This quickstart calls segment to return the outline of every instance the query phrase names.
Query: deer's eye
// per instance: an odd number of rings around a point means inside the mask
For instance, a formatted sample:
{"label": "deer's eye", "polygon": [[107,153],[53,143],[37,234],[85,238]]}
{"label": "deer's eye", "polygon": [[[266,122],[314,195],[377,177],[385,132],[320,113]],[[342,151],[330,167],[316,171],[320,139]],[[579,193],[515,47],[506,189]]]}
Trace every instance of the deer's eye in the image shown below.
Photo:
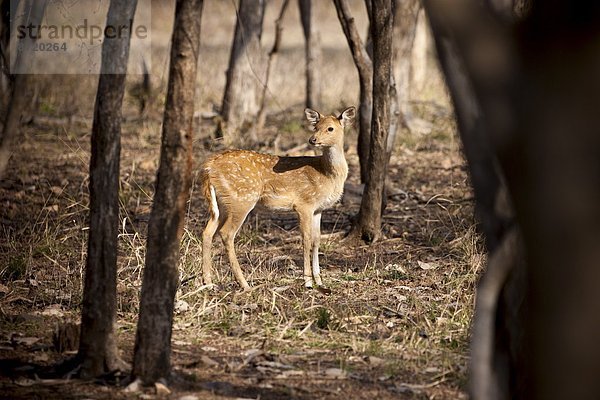
{"label": "deer's eye", "polygon": [[330,132],[331,132],[335,129],[333,127],[329,127],[328,130]]}

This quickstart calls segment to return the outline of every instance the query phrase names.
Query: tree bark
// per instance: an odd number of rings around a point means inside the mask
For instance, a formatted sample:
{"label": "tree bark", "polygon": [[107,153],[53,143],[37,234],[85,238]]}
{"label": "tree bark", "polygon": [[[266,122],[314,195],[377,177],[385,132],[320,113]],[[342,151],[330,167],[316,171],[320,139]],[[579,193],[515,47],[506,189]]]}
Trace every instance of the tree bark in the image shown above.
{"label": "tree bark", "polygon": [[[14,67],[16,74],[12,83],[7,86],[6,100],[8,104],[6,111],[6,115],[0,136],[0,180],[2,180],[12,153],[12,148],[18,137],[20,132],[21,118],[31,100],[32,75],[19,73],[21,69],[31,58],[35,41],[31,39],[24,39],[20,42],[23,43],[22,50],[17,52]],[[24,21],[25,25],[39,25],[42,20],[48,0],[40,1],[27,1],[24,5],[23,9],[28,13],[28,18]],[[5,62],[10,63],[10,59],[6,58]],[[18,88],[15,92],[14,88]]]}
{"label": "tree bark", "polygon": [[371,243],[379,238],[381,231],[381,222],[385,177],[387,176],[388,160],[387,142],[390,123],[390,85],[392,57],[393,16],[391,0],[374,0],[372,4],[371,31],[373,42],[373,109],[371,123],[371,138],[367,179],[358,217],[354,227],[355,234],[367,243]]}
{"label": "tree bark", "polygon": [[[487,131],[482,111],[453,39],[444,32],[437,19],[430,23],[436,39],[438,57],[452,98],[460,137],[463,144],[463,151],[467,160],[471,181],[475,195],[475,212],[479,223],[478,228],[484,235],[487,250],[489,254],[486,272],[479,283],[471,346],[471,373],[473,385],[472,393],[474,397],[491,399],[507,397],[508,381],[519,382],[522,378],[515,374],[516,366],[523,363],[520,359],[524,353],[522,335],[515,326],[515,322],[523,318],[524,312],[522,290],[527,285],[523,273],[524,253],[520,229],[515,225],[514,214],[502,173]],[[503,313],[510,314],[509,318],[495,318]]]}
{"label": "tree bark", "polygon": [[[83,298],[80,343],[78,355],[81,362],[81,377],[91,378],[123,366],[119,357],[115,337],[117,254],[117,240],[119,221],[119,204],[118,199],[120,154],[121,112],[129,54],[131,31],[128,36],[119,38],[105,38],[102,49],[101,73],[97,92],[91,141],[90,180],[90,226]],[[128,25],[135,13],[137,1],[112,0],[107,14],[107,25],[114,26]]]}
{"label": "tree bark", "polygon": [[413,111],[410,103],[411,85],[411,66],[413,61],[411,56],[415,39],[418,18],[420,7],[420,1],[416,0],[404,0],[406,1],[395,0],[394,33],[394,67],[398,107],[402,124],[410,130],[412,129]]}
{"label": "tree bark", "polygon": [[271,71],[272,67],[276,60],[280,45],[283,28],[282,22],[290,0],[283,0],[279,15],[275,23],[275,36],[273,45],[268,55],[267,65],[264,84],[262,91],[260,105],[256,123],[252,130],[253,140],[256,140],[256,132],[262,130],[264,126],[266,118],[266,98]]}
{"label": "tree bark", "polygon": [[322,50],[319,30],[313,20],[312,0],[299,0],[299,7],[302,26],[305,39],[306,75],[306,98],[305,103],[306,107],[313,109],[321,109],[321,87],[322,89],[321,76]]}
{"label": "tree bark", "polygon": [[371,119],[373,107],[373,65],[365,47],[361,39],[350,11],[347,0],[334,0],[335,5],[338,17],[352,54],[354,62],[358,71],[360,91],[359,100],[359,124],[358,131],[357,152],[359,157],[360,169],[361,183],[366,183],[368,178],[367,176],[369,165],[369,152],[371,136]]}
{"label": "tree bark", "polygon": [[261,44],[261,39],[266,0],[240,0],[238,15],[230,57],[225,89],[222,103],[221,114],[223,124],[217,130],[217,137],[223,137],[227,143],[235,143],[240,141],[243,133],[255,122],[259,111],[262,91],[265,81],[267,55]]}
{"label": "tree bark", "polygon": [[[502,291],[484,290],[493,297],[478,298],[473,341],[481,344],[479,326],[484,325],[485,319],[495,321],[492,334],[499,338],[487,344],[488,355],[473,352],[471,392],[474,399],[504,398],[525,399],[600,398],[597,377],[600,373],[600,319],[595,309],[600,275],[597,265],[600,253],[597,243],[600,236],[599,178],[600,142],[600,117],[594,105],[600,101],[598,44],[600,40],[600,8],[594,3],[555,0],[551,5],[536,3],[525,18],[517,24],[496,6],[487,9],[475,0],[427,0],[426,4],[437,42],[452,39],[481,109],[483,131],[495,154],[507,184],[526,251],[513,262],[512,273],[524,277],[504,280]],[[507,327],[512,328],[512,352],[520,355],[503,370],[495,369],[494,363],[506,356],[496,345],[506,339]],[[502,273],[502,261],[496,264],[490,256],[489,269],[481,280]],[[511,306],[520,301],[524,311],[516,319]],[[488,49],[487,57],[481,57],[481,49]],[[506,256],[493,259],[499,261],[514,258]],[[498,248],[502,253],[505,241]],[[479,376],[493,379],[475,379]]]}
{"label": "tree bark", "polygon": [[[9,40],[10,42],[10,0],[0,0],[0,115],[4,116],[7,115],[7,111],[10,98],[12,94],[12,85],[10,73]],[[4,121],[4,117],[1,122],[3,127]],[[0,136],[3,134],[0,130]]]}
{"label": "tree bark", "polygon": [[179,246],[184,225],[185,209],[191,187],[193,125],[195,87],[200,39],[200,26],[203,0],[178,0],[176,6],[169,75],[168,89],[164,116],[160,160],[154,202],[148,229],[146,264],[143,277],[139,318],[136,336],[133,372],[133,376],[145,383],[152,383],[170,376],[170,355],[174,302],[178,281]]}

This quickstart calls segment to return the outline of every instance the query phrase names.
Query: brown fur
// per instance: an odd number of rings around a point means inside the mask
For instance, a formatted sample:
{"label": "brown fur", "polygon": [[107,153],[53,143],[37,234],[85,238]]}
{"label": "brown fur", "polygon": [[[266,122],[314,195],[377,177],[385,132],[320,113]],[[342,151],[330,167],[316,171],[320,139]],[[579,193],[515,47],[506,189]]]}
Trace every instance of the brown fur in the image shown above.
{"label": "brown fur", "polygon": [[[276,211],[295,211],[299,217],[304,247],[304,271],[305,285],[311,287],[313,278],[317,285],[321,285],[318,262],[318,244],[320,236],[320,215],[322,210],[333,205],[341,196],[348,169],[343,150],[344,127],[353,121],[355,110],[352,106],[338,117],[330,116],[326,117],[310,109],[305,111],[315,131],[309,142],[323,150],[323,156],[283,157],[242,150],[228,150],[209,157],[201,167],[202,192],[208,203],[212,203],[211,187],[214,189],[218,210],[211,206],[211,215],[203,234],[203,274],[206,285],[212,284],[211,273],[212,262],[211,258],[212,240],[215,233],[219,232],[225,244],[234,274],[242,287],[249,288],[239,265],[233,245],[234,238],[247,215],[257,204]],[[313,269],[311,274],[310,261],[310,251],[313,250]]]}

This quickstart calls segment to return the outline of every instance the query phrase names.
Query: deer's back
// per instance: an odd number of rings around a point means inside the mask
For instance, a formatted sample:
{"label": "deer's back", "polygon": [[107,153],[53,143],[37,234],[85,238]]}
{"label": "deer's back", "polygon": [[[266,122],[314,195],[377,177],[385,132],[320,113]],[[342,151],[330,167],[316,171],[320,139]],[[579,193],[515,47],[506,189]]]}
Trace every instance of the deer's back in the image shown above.
{"label": "deer's back", "polygon": [[337,194],[331,195],[333,182],[320,157],[282,157],[243,150],[230,150],[211,156],[202,166],[203,179],[205,183],[214,186],[219,200],[222,204],[234,206],[239,203],[246,204],[252,204],[259,203],[268,208],[282,210],[290,210],[300,205],[319,202],[319,197],[323,197],[323,206],[328,206],[331,201],[335,202],[339,197]]}

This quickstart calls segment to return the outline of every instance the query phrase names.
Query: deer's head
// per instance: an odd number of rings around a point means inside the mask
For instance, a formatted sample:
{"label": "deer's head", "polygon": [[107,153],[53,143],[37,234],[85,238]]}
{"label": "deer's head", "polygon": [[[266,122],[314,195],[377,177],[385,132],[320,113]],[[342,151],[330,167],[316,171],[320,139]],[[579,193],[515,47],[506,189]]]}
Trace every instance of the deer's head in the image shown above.
{"label": "deer's head", "polygon": [[309,142],[313,146],[322,148],[331,147],[338,145],[343,145],[344,128],[353,124],[356,113],[356,108],[352,106],[347,108],[338,117],[332,116],[324,116],[318,112],[309,108],[304,109],[306,117],[310,123],[314,134],[310,137]]}

